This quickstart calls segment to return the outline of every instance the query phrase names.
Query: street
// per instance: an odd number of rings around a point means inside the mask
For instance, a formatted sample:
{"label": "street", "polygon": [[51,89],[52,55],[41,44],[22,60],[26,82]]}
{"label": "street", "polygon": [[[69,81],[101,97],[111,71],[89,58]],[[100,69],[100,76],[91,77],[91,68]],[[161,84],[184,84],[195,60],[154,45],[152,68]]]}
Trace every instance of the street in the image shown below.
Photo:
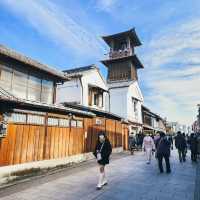
{"label": "street", "polygon": [[96,191],[96,185],[98,177],[97,165],[92,161],[81,166],[71,169],[67,169],[61,173],[63,175],[53,174],[49,180],[43,181],[37,179],[25,184],[28,187],[18,185],[14,190],[12,187],[1,193],[1,200],[90,200],[95,199],[102,200],[106,199],[119,200],[127,200],[131,199],[138,200],[167,200],[171,199],[176,200],[193,200],[195,187],[196,169],[196,165],[191,163],[188,155],[186,163],[179,164],[177,152],[173,150],[171,158],[172,172],[171,174],[159,174],[156,160],[153,158],[152,164],[148,165],[145,162],[145,157],[143,152],[139,152],[132,156],[125,154],[120,154],[117,158],[113,159],[107,169],[109,184],[99,191]]}

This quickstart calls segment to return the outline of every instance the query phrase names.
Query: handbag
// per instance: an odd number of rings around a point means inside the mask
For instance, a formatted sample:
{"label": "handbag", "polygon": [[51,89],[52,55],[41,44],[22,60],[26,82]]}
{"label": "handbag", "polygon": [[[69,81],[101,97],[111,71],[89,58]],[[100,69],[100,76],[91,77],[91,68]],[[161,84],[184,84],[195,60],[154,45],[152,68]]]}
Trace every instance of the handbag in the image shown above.
{"label": "handbag", "polygon": [[102,159],[101,152],[103,148],[105,141],[101,146],[100,150],[97,151],[97,161],[103,160]]}

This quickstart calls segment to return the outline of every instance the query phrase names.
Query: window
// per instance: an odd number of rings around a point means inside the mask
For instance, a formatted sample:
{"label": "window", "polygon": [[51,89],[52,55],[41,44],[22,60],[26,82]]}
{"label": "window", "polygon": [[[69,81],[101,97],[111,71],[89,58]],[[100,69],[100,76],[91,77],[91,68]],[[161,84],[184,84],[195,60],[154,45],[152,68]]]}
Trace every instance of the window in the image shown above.
{"label": "window", "polygon": [[89,100],[88,104],[91,106],[103,107],[103,91],[101,89],[94,87],[90,87],[89,90],[89,95],[88,102]]}
{"label": "window", "polygon": [[123,50],[127,49],[127,42],[123,41],[125,42],[122,42],[120,46],[121,46],[121,50]]}
{"label": "window", "polygon": [[98,93],[94,93],[94,99],[93,97],[94,101],[93,99],[94,105],[98,106],[99,104],[99,97]]}
{"label": "window", "polygon": [[137,101],[134,101],[134,112],[137,112]]}
{"label": "window", "polygon": [[26,123],[26,114],[14,113],[12,113],[11,116],[8,121],[11,122],[22,123]]}
{"label": "window", "polygon": [[59,126],[64,127],[69,127],[69,119],[59,119]]}
{"label": "window", "polygon": [[53,102],[53,81],[51,81],[43,79],[42,82],[42,90],[41,101],[47,103],[52,104]]}
{"label": "window", "polygon": [[78,128],[82,128],[83,126],[83,121],[79,120],[77,122],[77,126]]}
{"label": "window", "polygon": [[32,115],[28,115],[27,118],[27,123],[32,124],[34,124],[43,125],[45,121],[45,117],[44,116]]}
{"label": "window", "polygon": [[134,114],[134,116],[137,120],[138,116],[138,100],[137,100],[134,98],[132,98],[132,105],[133,109],[132,107]]}
{"label": "window", "polygon": [[11,68],[4,66],[0,64],[0,87],[1,87],[6,90],[9,91],[11,91],[12,81],[12,75],[13,73]]}
{"label": "window", "polygon": [[48,125],[53,126],[58,126],[59,123],[57,122],[59,122],[58,119],[59,118],[48,118]]}
{"label": "window", "polygon": [[26,74],[21,72],[17,71],[14,70],[13,77],[12,89],[13,93],[16,97],[19,97],[23,99],[24,99],[28,98],[26,97],[27,93],[27,84],[28,76],[26,72]]}
{"label": "window", "polygon": [[97,106],[98,107],[103,107],[103,93],[98,92],[94,92],[96,93],[93,93],[93,105]]}
{"label": "window", "polygon": [[71,127],[77,127],[77,121],[75,120],[71,120]]}
{"label": "window", "polygon": [[41,79],[34,76],[29,75],[31,76],[29,76],[28,85],[28,100],[39,101],[41,100]]}

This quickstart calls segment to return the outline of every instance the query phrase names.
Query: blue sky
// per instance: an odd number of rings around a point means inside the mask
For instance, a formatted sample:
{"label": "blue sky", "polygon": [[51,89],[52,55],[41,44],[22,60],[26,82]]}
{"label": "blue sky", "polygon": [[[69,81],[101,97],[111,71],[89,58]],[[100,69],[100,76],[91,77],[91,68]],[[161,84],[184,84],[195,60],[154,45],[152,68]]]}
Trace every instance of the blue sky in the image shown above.
{"label": "blue sky", "polygon": [[161,0],[55,0],[0,0],[0,33],[1,31],[0,43],[16,50],[41,62],[57,68],[61,70],[95,63],[100,67],[103,74],[106,75],[106,69],[99,62],[104,56],[108,49],[102,40],[100,36],[123,31],[135,27],[138,34],[143,44],[141,47],[137,48],[136,52],[144,65],[145,69],[139,71],[139,80],[145,100],[145,104],[153,110],[172,121],[178,121],[182,123],[191,124],[195,118],[197,109],[196,106],[200,101],[200,0],[169,0],[167,1]]}

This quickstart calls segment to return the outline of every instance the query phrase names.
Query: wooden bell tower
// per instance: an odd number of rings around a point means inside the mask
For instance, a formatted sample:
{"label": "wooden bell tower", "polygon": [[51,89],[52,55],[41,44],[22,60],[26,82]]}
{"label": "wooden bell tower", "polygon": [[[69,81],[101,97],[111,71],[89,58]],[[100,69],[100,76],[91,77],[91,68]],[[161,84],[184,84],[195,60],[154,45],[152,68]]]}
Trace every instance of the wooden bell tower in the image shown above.
{"label": "wooden bell tower", "polygon": [[108,59],[101,61],[108,69],[107,83],[111,83],[125,81],[131,81],[138,80],[137,71],[137,69],[144,68],[140,61],[137,57],[135,53],[134,48],[141,45],[141,43],[135,31],[135,29],[130,29],[130,30],[112,35],[102,37],[105,42],[107,43],[110,48],[109,55]]}

